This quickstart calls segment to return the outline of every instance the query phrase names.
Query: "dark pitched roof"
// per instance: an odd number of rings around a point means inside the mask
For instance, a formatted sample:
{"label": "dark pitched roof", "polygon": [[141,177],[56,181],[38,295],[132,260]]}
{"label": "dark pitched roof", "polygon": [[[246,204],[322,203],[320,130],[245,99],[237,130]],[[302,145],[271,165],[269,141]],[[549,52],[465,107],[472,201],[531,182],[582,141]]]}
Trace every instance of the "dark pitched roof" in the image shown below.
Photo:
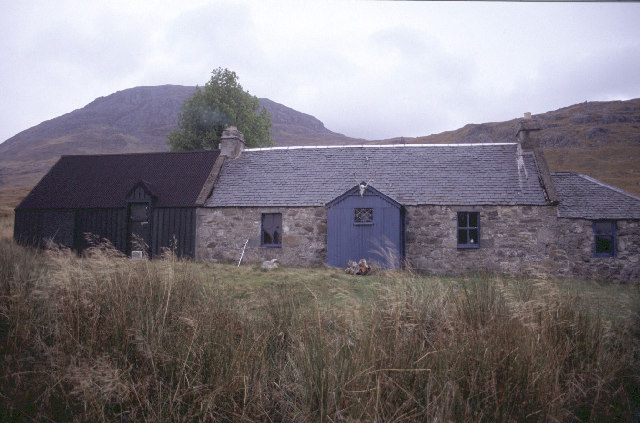
{"label": "dark pitched roof", "polygon": [[54,208],[104,208],[125,206],[127,196],[134,186],[140,183],[155,197],[154,205],[158,207],[177,207],[194,206],[199,193],[220,151],[209,151],[92,155],[62,156],[59,160],[17,207],[27,209]]}
{"label": "dark pitched roof", "polygon": [[373,178],[371,185],[384,194],[405,205],[429,204],[442,205],[505,205],[514,204],[543,205],[547,203],[538,175],[533,154],[518,155],[517,143],[500,144],[414,145],[315,147],[252,149],[243,151],[239,158],[226,162],[206,206],[323,206],[361,181],[368,181]]}
{"label": "dark pitched roof", "polygon": [[552,177],[560,199],[558,207],[558,216],[567,218],[600,219],[640,219],[640,199],[624,191],[601,182],[588,176],[572,172],[553,172]]}

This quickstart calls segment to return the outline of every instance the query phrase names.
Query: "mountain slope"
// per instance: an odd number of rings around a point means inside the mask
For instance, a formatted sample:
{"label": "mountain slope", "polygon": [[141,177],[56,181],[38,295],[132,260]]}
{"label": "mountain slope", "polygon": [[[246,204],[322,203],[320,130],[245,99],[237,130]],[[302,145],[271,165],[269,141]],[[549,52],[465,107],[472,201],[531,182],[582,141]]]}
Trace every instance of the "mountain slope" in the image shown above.
{"label": "mountain slope", "polygon": [[[177,117],[183,101],[191,95],[195,87],[166,85],[154,87],[136,87],[99,98],[84,107],[23,131],[0,145],[0,205],[14,206],[56,161],[60,155],[155,151],[167,151],[166,134],[177,127]],[[551,169],[576,171],[587,174],[640,196],[640,99],[626,101],[594,102],[578,104],[534,116],[543,126],[539,134]],[[351,138],[330,131],[316,118],[264,98],[259,100],[272,114],[272,137],[276,145],[317,145],[373,143],[424,143],[513,142],[519,118],[508,121],[466,125],[459,129],[417,138],[398,138],[374,141]]]}
{"label": "mountain slope", "polygon": [[[166,135],[177,127],[177,118],[182,104],[194,91],[195,87],[171,85],[153,87],[137,87],[117,92],[108,96],[99,98],[82,108],[45,122],[21,132],[0,145],[0,204],[16,204],[56,161],[61,155],[164,151],[168,150]],[[268,99],[260,99],[260,103],[272,114],[272,137],[276,145],[317,144],[350,144],[364,142],[331,131],[325,128],[322,122],[312,116],[299,112]]]}
{"label": "mountain slope", "polygon": [[328,130],[321,121],[312,116],[295,110],[265,98],[260,98],[260,103],[271,113],[272,123],[271,134],[276,146],[309,145],[361,144],[367,140],[352,138]]}

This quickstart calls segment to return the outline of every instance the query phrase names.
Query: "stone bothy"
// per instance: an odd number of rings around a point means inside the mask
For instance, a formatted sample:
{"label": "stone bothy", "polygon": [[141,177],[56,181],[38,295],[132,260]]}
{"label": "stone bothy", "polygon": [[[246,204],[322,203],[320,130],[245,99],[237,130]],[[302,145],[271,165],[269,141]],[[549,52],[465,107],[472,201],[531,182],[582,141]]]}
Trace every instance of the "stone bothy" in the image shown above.
{"label": "stone bothy", "polygon": [[[406,265],[426,272],[446,274],[482,269],[507,274],[532,273],[633,282],[640,281],[640,198],[581,174],[570,172],[550,172],[536,136],[538,128],[534,120],[524,118],[512,143],[290,147],[245,149],[242,134],[230,127],[222,136],[219,155],[214,156],[189,191],[197,194],[189,202],[194,220],[194,246],[183,254],[199,260],[219,260],[256,262],[277,259],[281,264],[296,266],[346,266],[348,261],[364,259],[384,268]],[[161,219],[172,224],[165,237],[180,229],[180,217],[175,213],[168,221],[166,212],[156,218],[153,195],[161,191],[151,175],[139,189],[150,197],[151,222]],[[45,232],[30,234],[32,239],[56,233],[56,218],[48,217]],[[136,222],[134,211],[124,207],[122,220]],[[43,177],[53,191],[55,174]],[[16,240],[22,236],[17,228]]]}
{"label": "stone bothy", "polygon": [[580,174],[564,172],[550,172],[537,137],[539,126],[534,119],[521,120],[514,143],[436,145],[409,145],[305,147],[246,149],[233,161],[226,162],[204,207],[198,209],[196,257],[202,260],[237,260],[246,242],[244,261],[262,261],[276,258],[285,265],[306,266],[328,265],[345,266],[348,261],[364,258],[386,268],[408,263],[419,270],[436,273],[455,273],[479,269],[512,274],[535,273],[636,282],[640,277],[640,198]]}

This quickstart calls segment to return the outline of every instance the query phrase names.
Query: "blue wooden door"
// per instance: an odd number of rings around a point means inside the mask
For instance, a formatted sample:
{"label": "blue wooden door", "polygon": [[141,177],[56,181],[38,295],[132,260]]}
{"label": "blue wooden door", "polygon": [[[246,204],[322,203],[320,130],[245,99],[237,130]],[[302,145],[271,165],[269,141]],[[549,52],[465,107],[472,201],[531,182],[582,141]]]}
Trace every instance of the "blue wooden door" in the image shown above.
{"label": "blue wooden door", "polygon": [[402,233],[402,208],[397,202],[369,187],[362,197],[357,189],[350,190],[328,204],[327,251],[327,260],[329,265],[343,267],[351,260],[356,262],[363,258],[369,263],[374,263],[383,268],[394,268],[399,267],[403,256]]}

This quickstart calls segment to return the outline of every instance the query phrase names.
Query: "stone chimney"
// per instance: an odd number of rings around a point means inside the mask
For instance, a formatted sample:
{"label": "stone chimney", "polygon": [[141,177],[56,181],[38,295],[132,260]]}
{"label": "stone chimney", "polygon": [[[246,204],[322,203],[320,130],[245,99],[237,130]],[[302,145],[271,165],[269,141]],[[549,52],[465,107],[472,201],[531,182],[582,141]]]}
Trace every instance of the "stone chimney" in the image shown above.
{"label": "stone chimney", "polygon": [[532,151],[535,149],[539,149],[539,141],[536,134],[531,134],[541,130],[537,120],[531,118],[531,113],[527,112],[524,118],[520,120],[518,130],[516,134],[517,141],[521,146],[524,151]]}
{"label": "stone chimney", "polygon": [[245,146],[244,135],[234,126],[230,126],[223,131],[220,142],[220,155],[226,157],[230,159],[238,158]]}
{"label": "stone chimney", "polygon": [[225,162],[239,157],[245,146],[244,137],[242,133],[234,126],[230,126],[223,131],[219,145],[220,153],[213,165],[212,169],[205,182],[196,200],[196,205],[203,206],[212,193],[216,182],[220,175],[221,170]]}
{"label": "stone chimney", "polygon": [[541,130],[540,126],[537,120],[531,118],[531,113],[528,112],[524,114],[524,118],[519,121],[519,128],[516,134],[516,138],[519,145],[519,154],[533,154],[538,170],[539,178],[547,196],[548,201],[554,204],[558,204],[558,197],[545,156],[541,148],[537,132]]}

